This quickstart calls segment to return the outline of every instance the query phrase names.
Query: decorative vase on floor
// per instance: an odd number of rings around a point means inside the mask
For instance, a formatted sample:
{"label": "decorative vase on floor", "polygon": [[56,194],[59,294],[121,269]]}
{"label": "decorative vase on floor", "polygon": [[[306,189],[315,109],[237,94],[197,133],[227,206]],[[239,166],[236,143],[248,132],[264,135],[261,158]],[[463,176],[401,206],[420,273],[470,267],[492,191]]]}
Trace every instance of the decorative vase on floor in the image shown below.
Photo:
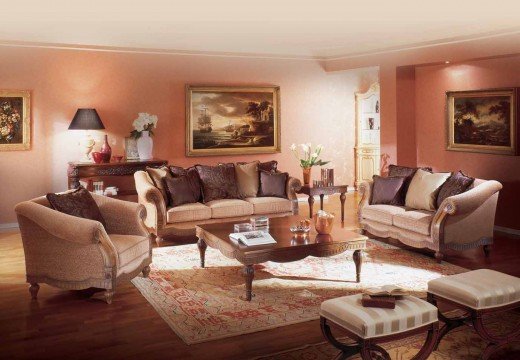
{"label": "decorative vase on floor", "polygon": [[303,179],[304,185],[308,185],[310,184],[311,174],[312,167],[307,167],[309,168],[303,168]]}
{"label": "decorative vase on floor", "polygon": [[140,160],[145,160],[152,159],[153,141],[152,139],[149,135],[149,131],[142,131],[141,135],[137,140],[137,147],[139,155]]}

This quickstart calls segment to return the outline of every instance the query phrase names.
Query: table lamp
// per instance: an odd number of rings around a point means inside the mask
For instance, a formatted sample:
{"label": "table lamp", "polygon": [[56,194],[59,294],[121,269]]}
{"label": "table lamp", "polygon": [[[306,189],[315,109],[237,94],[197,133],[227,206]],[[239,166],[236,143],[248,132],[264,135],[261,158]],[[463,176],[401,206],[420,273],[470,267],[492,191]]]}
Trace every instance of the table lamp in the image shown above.
{"label": "table lamp", "polygon": [[90,154],[95,144],[94,140],[89,133],[88,130],[100,130],[105,128],[96,110],[92,108],[85,108],[81,109],[78,109],[68,128],[70,130],[86,130],[85,137],[80,141],[80,145],[83,149],[84,157],[79,161],[84,162],[92,162]]}

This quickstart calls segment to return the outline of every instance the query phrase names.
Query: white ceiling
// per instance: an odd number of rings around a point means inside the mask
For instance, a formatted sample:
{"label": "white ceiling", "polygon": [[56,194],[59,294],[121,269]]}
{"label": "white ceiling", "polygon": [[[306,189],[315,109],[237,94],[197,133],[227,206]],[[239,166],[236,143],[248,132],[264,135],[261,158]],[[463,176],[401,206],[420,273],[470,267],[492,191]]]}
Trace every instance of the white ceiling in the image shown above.
{"label": "white ceiling", "polygon": [[190,0],[186,1],[168,0],[93,0],[89,1],[65,0],[23,0],[2,5],[0,28],[0,42],[13,43],[57,44],[75,46],[154,50],[191,53],[206,53],[321,58],[331,58],[464,40],[520,31],[520,0],[485,1],[465,0],[374,0],[370,1],[294,0]]}

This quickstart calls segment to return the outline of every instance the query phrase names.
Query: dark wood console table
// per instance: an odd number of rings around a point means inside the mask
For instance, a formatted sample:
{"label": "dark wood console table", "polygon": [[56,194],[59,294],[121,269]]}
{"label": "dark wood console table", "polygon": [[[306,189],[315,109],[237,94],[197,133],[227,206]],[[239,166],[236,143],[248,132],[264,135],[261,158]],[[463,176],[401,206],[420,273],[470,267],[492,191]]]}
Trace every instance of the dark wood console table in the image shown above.
{"label": "dark wood console table", "polygon": [[341,222],[344,223],[344,205],[346,197],[345,193],[348,191],[348,185],[325,186],[321,187],[317,187],[305,185],[297,192],[308,195],[309,213],[309,217],[312,218],[313,214],[314,196],[319,195],[320,197],[320,209],[323,210],[323,200],[325,195],[330,195],[340,193],[341,211]]}
{"label": "dark wood console table", "polygon": [[69,189],[74,189],[80,186],[80,180],[104,181],[105,186],[116,186],[120,189],[116,198],[123,198],[126,200],[136,200],[137,193],[135,187],[135,183],[133,179],[133,174],[138,171],[143,170],[147,167],[155,167],[167,165],[167,160],[152,159],[151,160],[135,161],[128,161],[105,163],[98,164],[94,163],[69,162],[67,174],[68,178],[68,185]]}

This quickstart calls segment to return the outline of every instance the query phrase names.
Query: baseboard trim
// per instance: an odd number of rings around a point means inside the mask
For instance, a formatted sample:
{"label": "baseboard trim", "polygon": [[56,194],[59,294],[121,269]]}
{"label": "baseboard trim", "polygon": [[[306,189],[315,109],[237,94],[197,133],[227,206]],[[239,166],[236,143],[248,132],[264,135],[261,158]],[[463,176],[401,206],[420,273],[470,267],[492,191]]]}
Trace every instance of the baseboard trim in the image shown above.
{"label": "baseboard trim", "polygon": [[506,227],[498,226],[494,226],[494,229],[495,231],[509,234],[515,235],[520,237],[520,230]]}
{"label": "baseboard trim", "polygon": [[0,226],[0,231],[5,231],[19,229],[19,227],[18,223],[1,223]]}

